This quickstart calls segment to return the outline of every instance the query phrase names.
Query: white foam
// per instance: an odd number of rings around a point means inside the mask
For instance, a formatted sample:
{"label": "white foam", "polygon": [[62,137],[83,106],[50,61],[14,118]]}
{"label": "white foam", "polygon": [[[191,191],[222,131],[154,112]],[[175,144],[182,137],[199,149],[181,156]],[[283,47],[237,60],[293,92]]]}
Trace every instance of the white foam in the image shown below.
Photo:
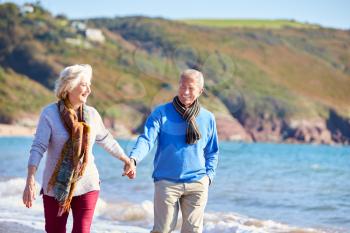
{"label": "white foam", "polygon": [[[270,220],[260,220],[251,218],[230,212],[229,213],[219,212],[206,212],[204,218],[204,225],[203,232],[206,233],[286,233],[290,232],[311,233],[322,233],[323,231],[313,229],[293,227]],[[122,203],[112,203],[106,204],[99,216],[105,220],[117,221],[118,223],[125,222],[145,228],[151,229],[153,222],[153,203],[147,200],[139,204],[130,203],[126,202]],[[178,223],[175,232],[179,232],[181,225],[181,214],[180,214]]]}
{"label": "white foam", "polygon": [[[36,185],[37,197],[33,204],[33,206],[29,209],[25,207],[22,201],[22,195],[26,180],[23,178],[14,178],[0,182],[0,196],[1,200],[0,205],[0,222],[11,222],[20,224],[39,230],[44,230],[45,223],[43,213],[43,207],[42,198],[38,196],[40,187],[38,183]],[[100,218],[101,214],[103,216],[104,211],[109,209],[110,205],[100,198],[98,201],[96,208],[96,212],[91,232],[94,233],[122,233],[126,232],[135,233],[145,233],[150,231],[141,227],[118,223],[107,219]],[[70,215],[67,224],[67,230],[71,229],[72,225],[72,216]],[[139,206],[145,209],[149,209],[147,202],[137,206]],[[127,218],[127,214],[131,215],[127,211],[124,218]]]}
{"label": "white foam", "polygon": [[322,231],[311,229],[299,228],[290,226],[273,221],[269,220],[260,220],[251,218],[234,213],[229,213],[215,212],[217,213],[211,212],[213,213],[206,213],[204,217],[204,233],[215,233],[219,232],[226,233],[285,233],[289,232],[312,233],[322,233]]}
{"label": "white foam", "polygon": [[[12,179],[11,179],[0,182],[0,197],[6,197],[14,195],[16,195],[23,192],[26,182],[27,181],[23,178],[14,178]],[[37,185],[36,185],[37,187],[39,186]]]}
{"label": "white foam", "polygon": [[146,200],[141,203],[119,202],[121,203],[110,203],[104,205],[104,208],[99,210],[99,216],[102,218],[122,222],[132,222],[137,225],[148,226],[153,223],[153,204],[150,200]]}
{"label": "white foam", "polygon": [[[22,178],[14,178],[12,179],[11,179],[0,182],[0,197],[2,201],[0,203],[0,207],[3,211],[8,210],[10,211],[16,209],[23,210],[24,206],[22,199],[23,190],[24,190],[26,182],[26,179]],[[41,211],[42,209],[42,202],[39,200],[35,200],[31,209],[35,211],[37,213]],[[38,197],[40,190],[40,185],[37,181],[36,184],[36,199],[38,199]]]}
{"label": "white foam", "polygon": [[321,170],[321,166],[320,165],[316,163],[317,164],[313,164],[310,166],[312,170]]}
{"label": "white foam", "polygon": [[[99,197],[96,208],[94,220],[92,228],[92,233],[110,233],[131,232],[140,233],[149,232],[153,224],[153,201],[147,200],[140,203],[122,202],[107,202]],[[203,233],[285,233],[289,232],[320,233],[323,231],[293,227],[270,220],[260,220],[247,217],[231,212],[205,212]],[[44,220],[42,199],[37,197],[32,208],[27,209],[22,202],[22,194],[25,183],[25,178],[16,178],[0,182],[0,221],[16,222],[37,229],[44,230]],[[70,229],[72,223],[71,216],[66,227]],[[181,218],[178,225],[177,232],[180,228]],[[40,187],[37,183],[37,195]]]}

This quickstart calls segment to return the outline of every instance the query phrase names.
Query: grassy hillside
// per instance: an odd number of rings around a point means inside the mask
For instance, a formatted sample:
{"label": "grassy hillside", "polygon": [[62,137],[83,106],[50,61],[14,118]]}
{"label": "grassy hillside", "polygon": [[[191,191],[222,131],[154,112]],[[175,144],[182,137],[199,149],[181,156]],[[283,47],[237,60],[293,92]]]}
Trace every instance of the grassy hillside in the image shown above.
{"label": "grassy hillside", "polygon": [[29,79],[25,76],[17,74],[11,70],[4,70],[0,67],[0,121],[3,123],[14,123],[15,119],[20,119],[29,115],[37,115],[41,108],[47,103],[54,100],[51,92],[40,84]]}
{"label": "grassy hillside", "polygon": [[[273,30],[267,29],[231,29],[199,28],[160,19],[136,18],[123,18],[111,20],[101,19],[92,21],[99,26],[105,25],[108,29],[137,45],[152,56],[160,58],[165,62],[165,58],[171,58],[170,66],[164,74],[158,71],[158,76],[168,76],[175,77],[179,67],[189,66],[201,68],[208,79],[206,88],[212,93],[220,98],[231,110],[235,110],[235,101],[245,100],[245,111],[254,115],[266,111],[272,114],[280,114],[290,116],[310,117],[316,115],[324,116],[327,112],[327,108],[332,107],[344,114],[348,114],[350,96],[346,94],[349,90],[349,37],[349,32],[327,29],[297,29],[293,28]],[[153,76],[157,76],[156,70]]]}
{"label": "grassy hillside", "polygon": [[[106,39],[104,43],[98,43],[87,40],[84,33],[71,26],[72,21],[64,17],[54,17],[38,5],[32,14],[21,14],[19,8],[12,4],[0,4],[0,63],[4,77],[14,77],[27,80],[41,88],[39,92],[43,97],[34,106],[53,101],[48,90],[52,90],[54,81],[62,68],[70,64],[81,63],[89,63],[94,67],[93,93],[88,102],[97,108],[112,126],[122,124],[133,131],[138,130],[144,119],[155,105],[172,99],[176,92],[179,73],[185,68],[196,68],[204,72],[206,80],[206,93],[201,100],[205,106],[216,113],[230,114],[235,117],[243,124],[247,118],[276,119],[311,119],[318,118],[327,119],[331,110],[344,117],[350,117],[350,47],[350,35],[349,31],[320,28],[316,26],[289,21],[203,21],[207,27],[197,27],[199,21],[180,22],[156,18],[136,17],[90,19],[83,21],[89,28],[97,28],[101,30]],[[16,105],[19,99],[8,98],[4,90],[12,89],[11,82],[2,82],[0,95],[1,119],[15,120],[18,114],[4,106],[8,104],[35,112],[39,108],[30,106],[32,102],[23,101],[20,105]],[[221,28],[223,24],[231,27]],[[217,25],[211,27],[211,22]]]}
{"label": "grassy hillside", "polygon": [[242,28],[257,28],[276,29],[280,29],[289,27],[294,28],[318,28],[321,26],[307,23],[302,23],[292,20],[268,20],[248,19],[185,19],[179,21],[192,25],[211,27],[227,28],[231,27]]}

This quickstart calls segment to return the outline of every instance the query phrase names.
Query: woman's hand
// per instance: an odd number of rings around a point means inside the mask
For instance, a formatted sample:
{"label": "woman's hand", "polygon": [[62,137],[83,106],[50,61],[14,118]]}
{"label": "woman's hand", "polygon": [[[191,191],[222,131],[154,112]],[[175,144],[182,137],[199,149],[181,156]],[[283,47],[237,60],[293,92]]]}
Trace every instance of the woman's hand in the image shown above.
{"label": "woman's hand", "polygon": [[127,175],[129,179],[134,179],[136,176],[136,166],[134,160],[135,159],[130,159],[127,161],[125,161],[124,168],[123,176]]}
{"label": "woman's hand", "polygon": [[33,201],[37,198],[35,198],[36,194],[35,177],[35,174],[37,169],[36,166],[32,165],[29,165],[28,168],[28,172],[26,184],[25,188],[23,192],[23,198],[22,196],[23,202],[27,208],[29,208],[33,205]]}
{"label": "woman's hand", "polygon": [[32,207],[33,203],[33,202],[36,198],[35,199],[36,193],[35,179],[34,176],[28,176],[25,188],[23,192],[23,202],[27,208],[28,208]]}

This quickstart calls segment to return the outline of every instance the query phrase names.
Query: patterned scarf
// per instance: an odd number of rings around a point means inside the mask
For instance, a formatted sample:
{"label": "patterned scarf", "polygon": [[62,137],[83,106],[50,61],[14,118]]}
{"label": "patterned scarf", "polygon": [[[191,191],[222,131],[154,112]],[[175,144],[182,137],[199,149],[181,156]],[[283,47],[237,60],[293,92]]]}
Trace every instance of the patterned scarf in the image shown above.
{"label": "patterned scarf", "polygon": [[201,137],[201,135],[197,125],[195,119],[198,115],[200,111],[200,105],[198,99],[196,99],[192,105],[187,108],[181,103],[177,95],[173,100],[173,104],[176,110],[183,118],[187,123],[186,136],[186,143],[189,144],[195,144]]}
{"label": "patterned scarf", "polygon": [[68,99],[58,101],[58,107],[61,119],[67,131],[70,135],[69,139],[65,142],[61,154],[48,184],[48,191],[53,189],[55,199],[59,202],[59,207],[58,216],[62,216],[62,214],[69,211],[71,202],[76,184],[83,174],[88,161],[88,150],[89,144],[90,128],[87,124],[86,116],[88,116],[85,111],[86,107],[82,106],[78,109],[77,115]]}

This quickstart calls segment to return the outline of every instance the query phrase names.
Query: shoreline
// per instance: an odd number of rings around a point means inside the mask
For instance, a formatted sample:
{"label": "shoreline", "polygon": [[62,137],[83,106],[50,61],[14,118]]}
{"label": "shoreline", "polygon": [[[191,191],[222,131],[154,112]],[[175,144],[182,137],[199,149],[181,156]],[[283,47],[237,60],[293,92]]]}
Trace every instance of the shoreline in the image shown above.
{"label": "shoreline", "polygon": [[[28,126],[17,124],[6,124],[0,123],[0,137],[34,137],[36,131],[36,127],[32,126]],[[263,141],[229,140],[225,140],[224,138],[220,138],[220,134],[219,137],[220,141],[233,142],[256,143],[265,143],[288,144],[293,144],[304,145],[302,144],[311,145],[318,145],[341,146],[347,146],[347,144],[328,143],[313,143],[299,142],[291,140],[282,141],[278,142],[268,141]],[[133,140],[137,139],[138,134],[131,134],[120,132],[118,133],[116,130],[110,129],[109,130],[113,136],[114,137],[118,139],[129,140]]]}
{"label": "shoreline", "polygon": [[21,233],[29,232],[34,233],[45,233],[45,231],[34,228],[27,225],[21,224],[23,223],[18,223],[14,221],[5,220],[1,220],[0,223],[0,232],[4,232]]}
{"label": "shoreline", "polygon": [[0,124],[0,136],[34,136],[36,128],[37,127],[32,127],[20,125],[8,124]]}
{"label": "shoreline", "polygon": [[[36,131],[36,127],[32,126],[28,126],[11,124],[6,124],[0,123],[0,137],[34,137]],[[115,130],[109,129],[109,130],[114,137],[119,139],[130,140],[135,140],[137,137],[137,135],[118,134]]]}

